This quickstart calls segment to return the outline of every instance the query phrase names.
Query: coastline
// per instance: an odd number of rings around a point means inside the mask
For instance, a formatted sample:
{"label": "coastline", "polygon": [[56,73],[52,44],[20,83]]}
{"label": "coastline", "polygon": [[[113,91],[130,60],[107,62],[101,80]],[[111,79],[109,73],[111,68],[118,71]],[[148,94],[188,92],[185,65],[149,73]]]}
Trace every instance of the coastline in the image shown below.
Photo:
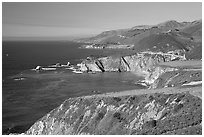
{"label": "coastline", "polygon": [[[70,98],[66,100],[58,107],[40,119],[27,131],[22,134],[30,134],[34,135],[43,134],[79,134],[83,135],[98,134],[114,134],[119,132],[121,134],[182,134],[190,131],[194,134],[201,134],[202,112],[201,113],[202,91],[202,71],[200,67],[195,70],[191,70],[191,67],[179,68],[182,64],[179,65],[175,60],[175,66],[171,67],[169,65],[165,66],[157,66],[151,67],[147,64],[144,70],[152,69],[152,71],[139,71],[139,75],[145,76],[145,83],[148,83],[149,89],[131,90],[101,94],[97,94],[89,96],[83,96],[75,98]],[[170,124],[167,128],[161,128],[163,123],[169,123],[169,121],[173,121],[173,125]],[[132,103],[134,102],[133,98],[144,98],[137,103]],[[183,120],[186,116],[189,117],[189,122]],[[115,126],[110,125],[112,122],[116,124]],[[192,104],[195,104],[199,106],[193,107]],[[186,110],[185,115],[181,114]],[[184,125],[180,125],[181,122],[185,123]],[[111,122],[103,123],[107,120]],[[117,70],[112,68],[109,70]],[[194,114],[191,112],[197,112]],[[132,117],[138,117],[135,119]],[[174,119],[178,119],[175,122]],[[52,128],[46,128],[48,127],[54,127]],[[187,100],[191,101],[186,102]],[[194,111],[190,109],[194,109]]]}

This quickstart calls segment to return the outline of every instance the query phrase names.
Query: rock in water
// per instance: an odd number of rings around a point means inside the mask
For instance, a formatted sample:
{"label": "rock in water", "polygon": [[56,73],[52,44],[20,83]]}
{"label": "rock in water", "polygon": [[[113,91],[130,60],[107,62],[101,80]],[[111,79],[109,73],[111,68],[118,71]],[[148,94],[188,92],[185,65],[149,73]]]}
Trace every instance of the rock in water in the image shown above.
{"label": "rock in water", "polygon": [[70,62],[67,62],[67,66],[70,66]]}
{"label": "rock in water", "polygon": [[37,71],[41,71],[42,69],[42,67],[40,66],[38,66],[34,69]]}

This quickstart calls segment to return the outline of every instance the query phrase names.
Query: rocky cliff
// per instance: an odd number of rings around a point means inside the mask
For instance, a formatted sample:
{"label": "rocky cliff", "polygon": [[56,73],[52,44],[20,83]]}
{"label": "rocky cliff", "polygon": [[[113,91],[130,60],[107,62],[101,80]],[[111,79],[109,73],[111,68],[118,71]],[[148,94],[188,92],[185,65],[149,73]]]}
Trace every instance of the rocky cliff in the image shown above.
{"label": "rocky cliff", "polygon": [[[150,70],[158,63],[161,62],[167,62],[175,60],[185,60],[185,55],[175,55],[173,51],[173,53],[151,52],[142,52],[132,55],[119,57],[117,56],[112,56],[97,58],[93,58],[89,57],[80,64],[80,70],[90,72],[88,71],[95,72],[108,72],[113,71],[124,72],[128,71],[135,72],[142,72]],[[178,52],[176,51],[175,51],[176,53]]]}
{"label": "rocky cliff", "polygon": [[135,134],[202,134],[202,109],[201,88],[199,91],[200,94],[196,96],[194,91],[198,91],[190,88],[184,89],[165,88],[165,90],[155,91],[149,91],[148,95],[145,90],[139,91],[134,91],[130,93],[128,92],[123,94],[122,92],[104,95],[98,95],[74,98],[67,99],[57,108],[53,110],[35,123],[25,134],[32,135],[63,135],[67,134],[72,135],[78,134],[79,135],[95,134],[99,135],[112,134],[127,134],[125,135]]}
{"label": "rocky cliff", "polygon": [[134,73],[138,75],[142,75],[146,78],[144,82],[149,85],[153,83],[162,73],[169,71],[173,71],[177,70],[176,68],[168,67],[161,67],[157,65],[158,63],[163,62],[167,62],[175,60],[185,60],[185,55],[175,55],[175,52],[177,53],[179,51],[176,51],[170,53],[154,52],[142,52],[137,54],[126,56],[119,57],[117,56],[112,56],[97,58],[91,58],[89,57],[85,60],[79,65],[80,67],[79,69],[84,72],[130,72]]}

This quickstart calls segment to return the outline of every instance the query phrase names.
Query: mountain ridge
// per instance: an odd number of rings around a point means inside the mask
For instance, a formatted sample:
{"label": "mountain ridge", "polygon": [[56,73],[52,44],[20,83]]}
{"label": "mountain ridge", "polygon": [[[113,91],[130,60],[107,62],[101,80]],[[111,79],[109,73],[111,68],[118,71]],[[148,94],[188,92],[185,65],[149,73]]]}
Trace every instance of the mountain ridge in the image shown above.
{"label": "mountain ridge", "polygon": [[93,37],[81,39],[76,40],[76,41],[86,43],[85,45],[89,45],[89,47],[83,46],[86,48],[98,48],[102,49],[107,48],[117,48],[132,49],[138,52],[150,50],[151,51],[157,51],[168,52],[168,51],[181,49],[187,52],[193,51],[193,49],[198,47],[198,46],[202,45],[202,19],[200,20],[196,20],[192,22],[178,22],[174,20],[170,20],[156,25],[140,25],[127,29],[112,30],[103,32]]}

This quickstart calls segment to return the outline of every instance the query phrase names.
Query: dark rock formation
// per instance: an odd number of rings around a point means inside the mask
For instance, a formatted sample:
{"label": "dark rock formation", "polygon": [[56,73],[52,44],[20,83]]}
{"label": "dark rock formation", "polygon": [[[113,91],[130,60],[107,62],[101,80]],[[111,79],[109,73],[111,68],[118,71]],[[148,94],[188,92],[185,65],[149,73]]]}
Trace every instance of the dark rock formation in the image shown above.
{"label": "dark rock formation", "polygon": [[42,67],[41,66],[37,66],[35,69],[35,71],[40,72],[38,71],[42,71]]}

